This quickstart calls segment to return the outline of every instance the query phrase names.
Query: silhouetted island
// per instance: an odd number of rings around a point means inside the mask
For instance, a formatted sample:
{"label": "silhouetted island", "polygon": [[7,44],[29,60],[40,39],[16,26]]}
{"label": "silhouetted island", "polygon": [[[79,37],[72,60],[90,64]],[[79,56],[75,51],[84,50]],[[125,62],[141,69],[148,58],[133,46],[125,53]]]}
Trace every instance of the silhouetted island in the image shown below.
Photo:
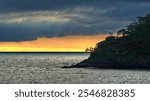
{"label": "silhouetted island", "polygon": [[72,67],[80,68],[84,67],[103,68],[125,69],[150,69],[150,14],[149,14],[144,17],[137,17],[137,19],[130,24],[124,29],[122,29],[117,32],[117,36],[113,36],[112,34],[103,41],[98,43],[95,48],[91,53],[90,57],[87,59],[75,65],[73,65],[69,67],[64,66],[63,68],[74,68]]}

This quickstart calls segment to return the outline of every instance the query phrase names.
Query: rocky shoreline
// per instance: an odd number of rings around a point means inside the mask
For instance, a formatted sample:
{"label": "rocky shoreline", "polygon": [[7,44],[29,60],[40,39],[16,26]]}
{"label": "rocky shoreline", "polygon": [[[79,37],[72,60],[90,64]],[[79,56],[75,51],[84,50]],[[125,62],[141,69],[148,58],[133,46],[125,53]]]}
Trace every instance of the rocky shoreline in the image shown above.
{"label": "rocky shoreline", "polygon": [[85,60],[84,60],[77,64],[69,66],[64,66],[60,68],[89,68],[104,69],[127,69],[131,70],[131,69],[146,70],[150,70],[150,65],[144,64],[138,65],[140,64],[102,64],[92,63],[94,64],[90,63],[91,62],[87,59]]}

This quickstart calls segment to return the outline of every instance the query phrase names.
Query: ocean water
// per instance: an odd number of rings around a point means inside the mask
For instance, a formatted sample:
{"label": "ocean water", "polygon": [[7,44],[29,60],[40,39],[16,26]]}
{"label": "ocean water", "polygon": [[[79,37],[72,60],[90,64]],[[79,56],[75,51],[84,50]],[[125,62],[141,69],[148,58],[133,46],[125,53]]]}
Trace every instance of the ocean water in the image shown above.
{"label": "ocean water", "polygon": [[3,84],[106,84],[104,83],[113,84],[129,84],[127,83],[136,84],[138,83],[143,84],[149,84],[150,82],[150,71],[132,70],[120,70],[106,69],[108,70],[102,69],[81,68],[75,68],[63,69],[60,67],[65,66],[69,66],[73,64],[75,64],[89,57],[90,54],[86,53],[0,53],[0,83]]}

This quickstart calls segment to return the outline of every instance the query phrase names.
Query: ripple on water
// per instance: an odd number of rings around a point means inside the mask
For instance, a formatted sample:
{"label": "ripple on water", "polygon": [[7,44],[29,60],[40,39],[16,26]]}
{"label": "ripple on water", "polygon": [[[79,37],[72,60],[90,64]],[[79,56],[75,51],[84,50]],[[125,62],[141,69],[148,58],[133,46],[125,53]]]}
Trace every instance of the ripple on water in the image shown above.
{"label": "ripple on water", "polygon": [[109,84],[116,83],[121,83],[125,84],[130,83],[142,83],[142,84],[146,83],[150,83],[150,72],[148,71],[128,70],[114,70],[108,69],[110,70],[98,69],[87,69],[79,68],[61,69],[60,67],[64,66],[68,66],[74,64],[75,64],[89,57],[89,54],[18,54],[20,55],[14,54],[4,54],[0,54],[0,83],[60,83],[65,84],[63,83],[91,84],[96,84],[111,83]]}

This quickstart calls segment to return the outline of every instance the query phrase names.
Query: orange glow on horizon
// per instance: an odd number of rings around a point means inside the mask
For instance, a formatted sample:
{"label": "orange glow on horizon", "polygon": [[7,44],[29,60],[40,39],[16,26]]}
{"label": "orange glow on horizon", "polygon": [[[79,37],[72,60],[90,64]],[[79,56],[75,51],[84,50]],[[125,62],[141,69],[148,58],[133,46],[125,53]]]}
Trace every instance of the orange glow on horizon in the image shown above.
{"label": "orange glow on horizon", "polygon": [[0,52],[84,52],[86,48],[91,47],[95,47],[96,43],[97,43],[105,39],[108,35],[102,34],[98,34],[100,35],[95,35],[79,36],[66,36],[62,37],[46,38],[39,38],[36,40],[29,41],[15,42],[0,42]]}

